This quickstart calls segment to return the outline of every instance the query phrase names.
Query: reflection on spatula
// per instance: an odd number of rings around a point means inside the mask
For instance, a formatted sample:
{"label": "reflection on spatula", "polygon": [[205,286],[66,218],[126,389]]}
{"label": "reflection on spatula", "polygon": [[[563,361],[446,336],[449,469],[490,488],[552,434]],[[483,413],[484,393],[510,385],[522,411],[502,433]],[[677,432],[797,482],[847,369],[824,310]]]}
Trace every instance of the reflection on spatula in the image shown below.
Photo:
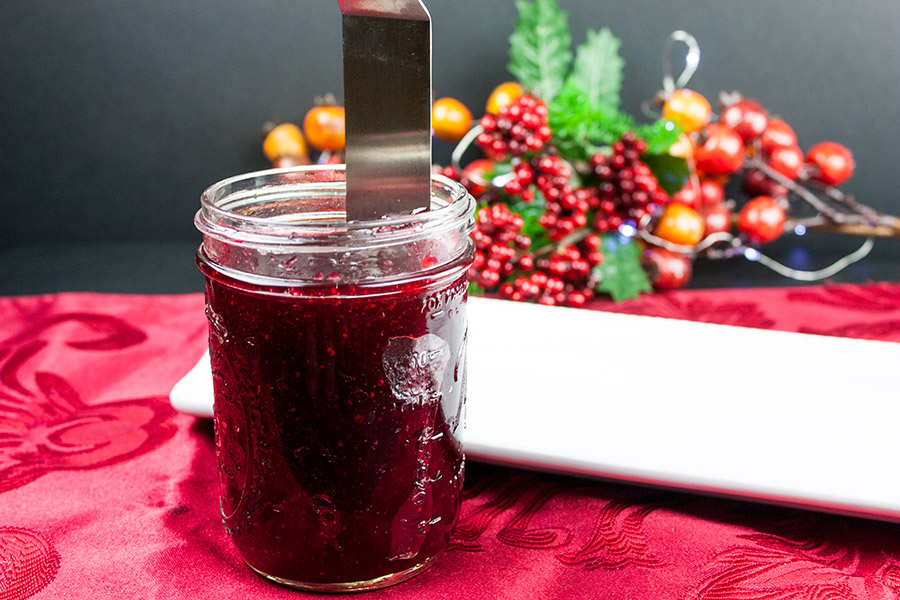
{"label": "reflection on spatula", "polygon": [[429,14],[420,0],[338,0],[343,17],[344,99],[346,112],[347,220],[377,219],[389,215],[409,214],[429,207],[431,184],[431,26]]}

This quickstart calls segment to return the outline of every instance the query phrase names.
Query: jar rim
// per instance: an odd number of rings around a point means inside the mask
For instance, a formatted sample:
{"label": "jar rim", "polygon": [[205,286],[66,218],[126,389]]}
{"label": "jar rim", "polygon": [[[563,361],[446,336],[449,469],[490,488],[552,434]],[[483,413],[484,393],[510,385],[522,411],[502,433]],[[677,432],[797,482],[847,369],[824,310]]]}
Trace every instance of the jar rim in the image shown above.
{"label": "jar rim", "polygon": [[[338,198],[346,196],[345,164],[290,167],[249,172],[224,179],[208,187],[201,195],[201,207],[195,215],[194,223],[204,235],[226,240],[270,246],[310,244],[335,235],[351,240],[365,234],[368,245],[393,244],[426,235],[433,235],[446,227],[457,228],[461,220],[471,219],[474,212],[474,199],[461,184],[439,174],[432,174],[431,208],[409,214],[391,215],[379,219],[347,221],[345,208],[332,209],[281,220],[240,213],[223,206],[229,202],[244,199],[249,201],[301,193],[328,195]],[[327,179],[323,181],[311,180],[313,174],[325,174]]]}
{"label": "jar rim", "polygon": [[346,183],[344,165],[295,167],[252,172],[225,179],[207,188],[201,196],[201,206],[193,220],[203,235],[199,258],[212,268],[237,279],[280,286],[320,285],[323,278],[336,283],[371,284],[398,281],[428,271],[454,268],[473,257],[474,243],[470,235],[474,227],[475,200],[462,185],[438,174],[432,176],[431,209],[373,220],[347,221],[345,209]]}

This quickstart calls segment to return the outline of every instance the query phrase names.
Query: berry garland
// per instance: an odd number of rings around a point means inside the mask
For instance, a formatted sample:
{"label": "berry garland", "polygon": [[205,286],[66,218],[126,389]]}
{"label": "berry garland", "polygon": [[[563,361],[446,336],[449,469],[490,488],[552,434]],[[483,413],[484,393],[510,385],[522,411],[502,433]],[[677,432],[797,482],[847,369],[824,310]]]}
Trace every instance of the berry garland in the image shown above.
{"label": "berry garland", "polygon": [[[486,113],[473,128],[470,110],[453,98],[440,98],[433,103],[433,128],[437,139],[457,143],[451,165],[434,170],[463,183],[479,204],[473,238],[477,252],[469,277],[474,291],[494,293],[513,300],[580,307],[600,292],[620,301],[657,289],[673,289],[688,284],[694,257],[725,258],[742,255],[790,277],[811,280],[826,277],[868,253],[873,236],[898,236],[900,221],[855,201],[837,188],[853,175],[854,165],[850,150],[835,142],[821,142],[802,152],[792,128],[753,100],[734,93],[721,95],[718,116],[705,96],[685,87],[700,56],[695,40],[684,32],[674,32],[669,41],[686,42],[694,56],[677,82],[666,72],[663,88],[647,106],[658,115],[649,123],[640,123],[618,108],[624,62],[618,53],[620,42],[606,29],[590,31],[573,55],[566,13],[552,0],[518,1],[519,16],[510,39],[509,70],[516,79],[495,87],[486,103]],[[331,98],[314,107],[304,122],[310,153],[297,127],[270,127],[264,143],[265,155],[277,166],[342,160],[343,123]],[[788,232],[811,229],[835,231],[870,237],[858,252],[819,272],[801,272],[783,266],[763,255],[758,248]],[[725,183],[738,179],[747,197],[726,199]],[[462,157],[473,144],[485,156],[461,166]]]}

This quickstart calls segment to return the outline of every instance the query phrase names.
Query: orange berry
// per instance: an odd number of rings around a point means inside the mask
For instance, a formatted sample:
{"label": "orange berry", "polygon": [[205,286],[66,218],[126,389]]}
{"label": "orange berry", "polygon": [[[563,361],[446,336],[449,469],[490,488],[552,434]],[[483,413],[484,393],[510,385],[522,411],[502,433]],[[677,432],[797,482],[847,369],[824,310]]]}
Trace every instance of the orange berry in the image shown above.
{"label": "orange berry", "polygon": [[303,126],[306,137],[310,144],[319,150],[333,152],[343,150],[345,145],[345,111],[343,106],[319,105],[309,110],[305,116]]}
{"label": "orange berry", "polygon": [[523,95],[524,91],[522,87],[519,83],[510,81],[502,83],[493,89],[487,101],[485,109],[487,113],[498,115],[501,109],[509,105]]}
{"label": "orange berry", "polygon": [[700,129],[709,123],[712,113],[711,105],[705,97],[695,91],[686,88],[677,90],[665,101],[662,111],[662,117],[673,122],[686,134]]}
{"label": "orange berry", "polygon": [[468,108],[460,101],[446,96],[435,101],[432,107],[432,128],[436,137],[447,142],[457,142],[469,131],[472,121],[472,115]]}
{"label": "orange berry", "polygon": [[283,158],[302,159],[307,156],[308,149],[302,133],[299,127],[292,123],[282,123],[273,128],[266,136],[263,142],[263,153],[273,164]]}
{"label": "orange berry", "polygon": [[685,159],[693,153],[693,144],[690,138],[683,134],[669,147],[669,154],[674,157],[685,158]]}
{"label": "orange berry", "polygon": [[700,214],[695,210],[683,204],[672,203],[667,206],[655,229],[654,234],[659,237],[674,244],[689,246],[693,246],[704,238],[704,221]]}

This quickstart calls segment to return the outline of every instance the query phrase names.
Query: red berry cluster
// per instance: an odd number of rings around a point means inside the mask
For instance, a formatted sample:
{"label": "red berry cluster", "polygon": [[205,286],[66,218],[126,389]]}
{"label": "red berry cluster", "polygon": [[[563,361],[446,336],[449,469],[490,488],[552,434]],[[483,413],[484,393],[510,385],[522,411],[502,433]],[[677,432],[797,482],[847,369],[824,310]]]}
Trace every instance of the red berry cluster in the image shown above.
{"label": "red berry cluster", "polygon": [[597,210],[593,226],[594,230],[599,232],[616,231],[627,219],[638,223],[646,214],[652,214],[657,207],[668,202],[668,194],[660,187],[656,178],[648,167],[640,158],[642,153],[646,151],[647,145],[645,141],[636,137],[633,132],[626,132],[621,139],[613,144],[613,153],[611,157],[600,153],[592,155],[590,162],[598,181],[596,199],[591,203]]}
{"label": "red berry cluster", "polygon": [[519,276],[514,281],[503,284],[500,289],[501,295],[505,298],[516,301],[537,302],[542,304],[553,305],[557,304],[556,297],[564,292],[566,286],[564,281],[556,277],[552,277],[541,271],[536,271],[527,276]]}
{"label": "red berry cluster", "polygon": [[705,192],[710,177],[718,178],[740,175],[742,185],[749,198],[741,210],[737,220],[737,230],[744,239],[755,244],[771,242],[782,234],[789,203],[790,186],[803,186],[808,182],[815,182],[819,185],[839,185],[852,176],[854,165],[850,151],[842,145],[827,141],[816,144],[804,154],[790,125],[781,119],[771,117],[765,108],[752,98],[723,98],[723,107],[717,121],[709,123],[691,134],[693,161],[701,182],[699,195],[692,181],[687,182],[682,190],[673,195],[673,202],[682,202],[698,210],[704,220],[704,235],[731,230],[730,207],[724,203],[724,192],[715,192],[709,200]]}
{"label": "red berry cluster", "polygon": [[540,258],[537,262],[537,270],[527,276],[521,276],[501,286],[500,291],[503,296],[512,300],[537,302],[548,305],[561,305],[581,308],[594,294],[593,290],[597,282],[592,273],[592,268],[602,263],[604,254],[600,251],[601,239],[596,235],[590,235],[580,243],[583,248],[573,245],[560,249],[546,257]]}
{"label": "red berry cluster", "polygon": [[530,203],[534,198],[534,192],[529,188],[534,181],[534,171],[528,162],[520,160],[513,164],[512,178],[504,184],[504,191],[511,196],[518,196],[523,202]]}
{"label": "red berry cluster", "polygon": [[492,206],[479,209],[476,214],[476,224],[472,236],[476,249],[474,261],[469,271],[472,280],[485,289],[495,288],[502,280],[511,277],[516,270],[529,271],[534,267],[532,256],[525,252],[531,245],[531,239],[520,233],[524,225],[524,221],[521,215],[510,211],[506,204],[499,203]]}
{"label": "red berry cluster", "polygon": [[[716,175],[729,175],[738,171],[743,164],[745,154],[756,154],[773,170],[788,180],[813,180],[825,185],[840,185],[852,176],[854,168],[853,157],[847,148],[834,142],[821,142],[813,146],[804,154],[798,145],[797,138],[792,128],[783,120],[771,117],[766,109],[755,100],[747,98],[739,98],[725,105],[720,115],[718,123],[711,123],[696,136],[694,151],[698,171]],[[786,195],[786,188],[768,185],[764,180],[765,175],[757,171],[750,171],[745,183],[751,193],[766,193],[776,196]]]}
{"label": "red berry cluster", "polygon": [[538,175],[535,179],[535,184],[545,200],[544,212],[539,219],[539,224],[548,231],[549,238],[554,241],[560,241],[577,230],[586,226],[588,222],[587,212],[590,208],[592,199],[596,194],[595,190],[587,188],[574,188],[571,184],[572,170],[566,163],[554,156],[543,156],[533,159],[533,168]]}
{"label": "red berry cluster", "polygon": [[551,131],[548,124],[548,109],[544,102],[529,95],[524,95],[500,110],[498,115],[487,114],[479,121],[483,131],[477,136],[476,141],[488,157],[501,162],[509,155],[515,157],[541,150],[551,137]]}

